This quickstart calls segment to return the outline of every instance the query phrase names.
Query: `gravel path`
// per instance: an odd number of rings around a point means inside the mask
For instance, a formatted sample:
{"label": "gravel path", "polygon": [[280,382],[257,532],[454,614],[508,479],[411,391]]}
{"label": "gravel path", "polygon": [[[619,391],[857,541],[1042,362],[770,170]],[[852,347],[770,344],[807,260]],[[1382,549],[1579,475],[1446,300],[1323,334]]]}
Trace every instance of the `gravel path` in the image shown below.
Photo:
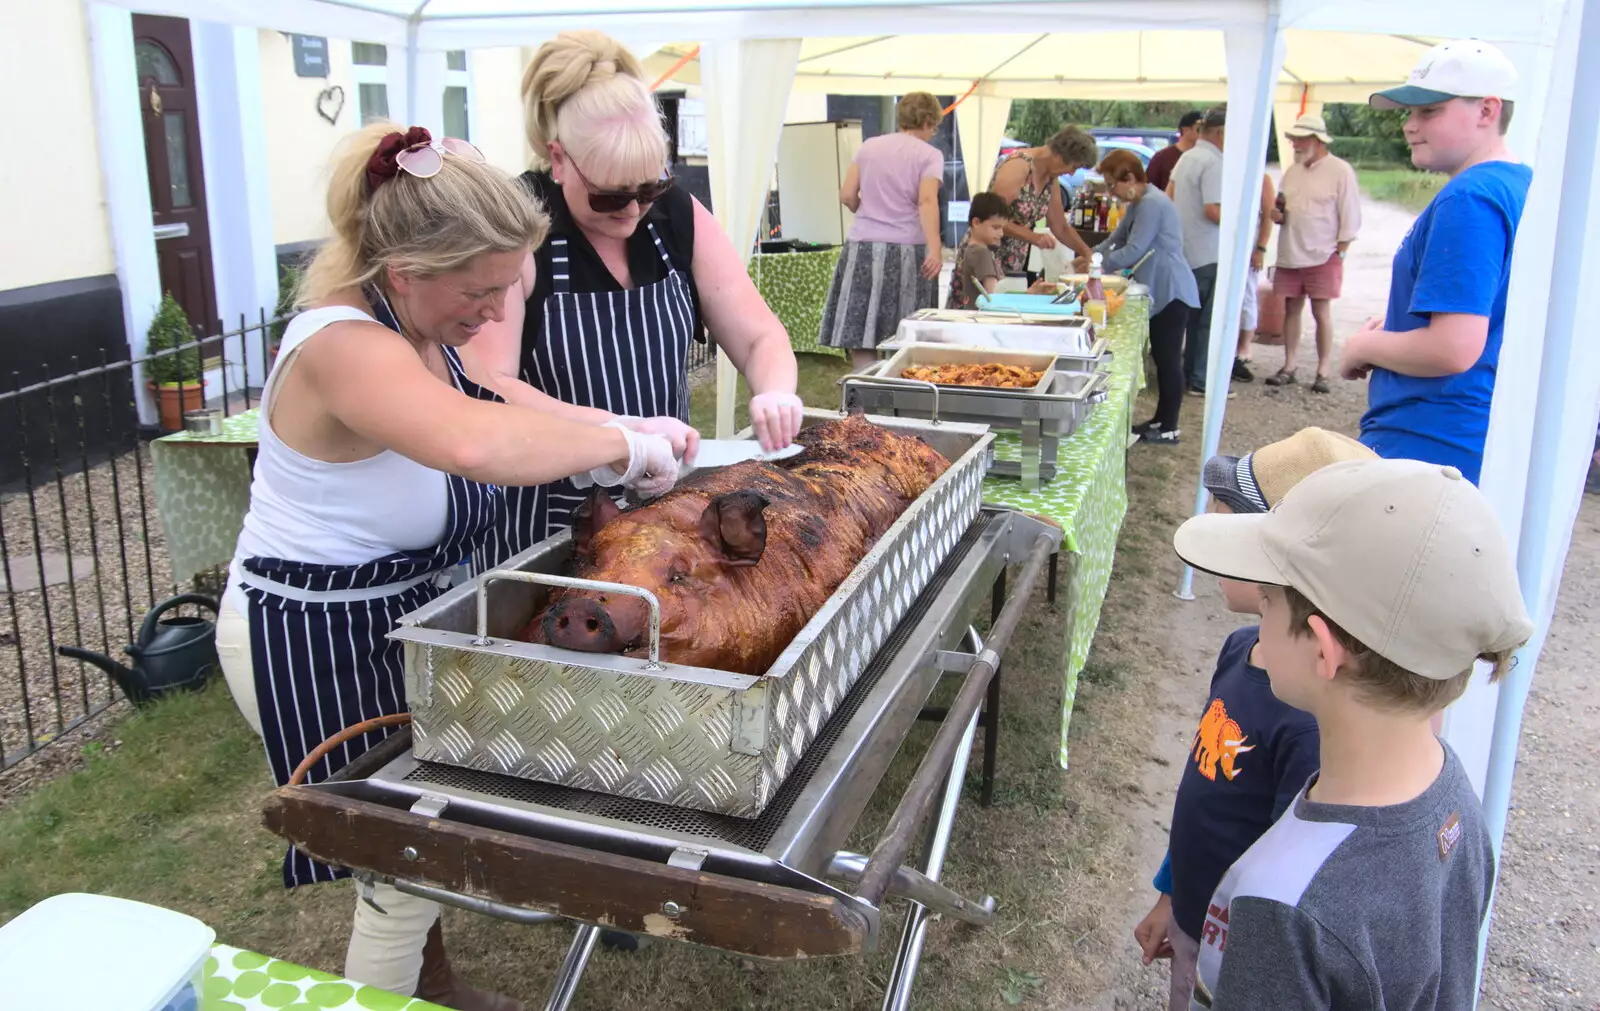
{"label": "gravel path", "polygon": [[1509,1009],[1600,1009],[1600,792],[1600,701],[1591,682],[1600,656],[1600,499],[1588,495],[1576,526],[1553,622],[1527,704],[1484,977],[1483,1005]]}
{"label": "gravel path", "polygon": [[[83,471],[62,476],[60,490],[52,479],[32,492],[14,491],[0,499],[0,547],[11,565],[35,567],[36,552],[95,558],[92,572],[74,568],[72,581],[32,590],[0,590],[0,755],[10,761],[34,741],[49,740],[77,720],[112,703],[116,695],[109,678],[96,668],[55,655],[50,644],[75,644],[125,660],[120,647],[131,641],[152,601],[167,598],[172,588],[162,529],[155,506],[148,449],[142,446]],[[43,764],[20,777],[0,776],[0,795],[17,789],[16,779],[30,781],[54,765],[41,754],[24,765]]]}

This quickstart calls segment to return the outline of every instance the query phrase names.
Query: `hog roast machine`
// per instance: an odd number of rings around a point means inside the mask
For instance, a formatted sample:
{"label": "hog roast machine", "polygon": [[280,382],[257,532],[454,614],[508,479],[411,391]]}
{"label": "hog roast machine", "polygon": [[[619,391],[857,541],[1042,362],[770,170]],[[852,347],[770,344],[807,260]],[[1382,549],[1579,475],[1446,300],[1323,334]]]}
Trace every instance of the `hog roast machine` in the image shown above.
{"label": "hog roast machine", "polygon": [[[981,505],[981,484],[993,437],[982,426],[876,417],[875,423],[923,438],[953,463],[885,533],[762,678],[641,659],[569,651],[507,639],[539,606],[573,548],[563,532],[404,618],[392,636],[403,641],[413,722],[321,784],[283,786],[264,805],[265,825],[314,857],[352,869],[370,902],[373,883],[519,923],[573,920],[578,926],[546,1007],[567,1008],[602,927],[776,960],[876,951],[888,897],[906,898],[911,905],[887,987],[884,1008],[907,1007],[929,916],[946,915],[982,927],[996,918],[993,898],[966,899],[938,881],[977,727],[985,727],[982,803],[990,802],[997,738],[1000,658],[1042,573],[1054,602],[1061,530],[1014,511]],[[840,849],[918,718],[942,721],[870,855]],[[947,710],[924,707],[945,675],[961,675],[961,686]],[[992,625],[982,638],[970,624],[992,587]],[[917,868],[904,866],[937,796]],[[1008,600],[1007,565],[1023,566]],[[840,415],[807,410],[808,425]]]}
{"label": "hog roast machine", "polygon": [[[1024,351],[985,346],[966,346],[915,342],[898,344],[891,357],[841,378],[842,408],[927,420],[936,428],[946,422],[975,423],[1019,432],[1022,445],[1019,461],[996,461],[991,471],[1001,477],[1019,478],[1026,489],[1035,490],[1055,477],[1059,441],[1070,436],[1098,403],[1105,399],[1109,373],[1101,368],[1107,354],[1102,340],[1088,350],[1094,357],[1070,358],[1081,365],[1064,366],[1059,351]],[[1022,366],[1044,372],[1044,378],[1032,388],[1004,388],[939,384],[900,376],[907,367],[989,363]]]}

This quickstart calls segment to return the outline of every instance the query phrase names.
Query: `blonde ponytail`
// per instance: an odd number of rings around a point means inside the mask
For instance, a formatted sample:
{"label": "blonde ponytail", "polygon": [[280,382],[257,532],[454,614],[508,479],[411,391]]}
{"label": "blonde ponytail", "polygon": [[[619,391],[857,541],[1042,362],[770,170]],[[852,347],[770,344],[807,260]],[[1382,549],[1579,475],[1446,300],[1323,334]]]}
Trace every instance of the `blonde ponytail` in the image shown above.
{"label": "blonde ponytail", "polygon": [[549,218],[521,185],[494,167],[446,153],[439,173],[425,180],[401,171],[372,190],[367,179],[368,162],[385,137],[400,130],[395,124],[378,122],[367,126],[343,142],[331,166],[326,212],[333,230],[303,275],[297,295],[297,307],[322,301],[338,291],[379,280],[387,270],[428,278],[459,268],[481,253],[535,248],[544,241]]}
{"label": "blonde ponytail", "polygon": [[628,187],[655,178],[666,168],[669,141],[641,62],[618,41],[596,30],[565,32],[541,46],[524,73],[522,88],[527,136],[536,168],[549,167],[549,144],[558,141],[586,168],[597,166],[590,178],[602,185],[609,182]]}

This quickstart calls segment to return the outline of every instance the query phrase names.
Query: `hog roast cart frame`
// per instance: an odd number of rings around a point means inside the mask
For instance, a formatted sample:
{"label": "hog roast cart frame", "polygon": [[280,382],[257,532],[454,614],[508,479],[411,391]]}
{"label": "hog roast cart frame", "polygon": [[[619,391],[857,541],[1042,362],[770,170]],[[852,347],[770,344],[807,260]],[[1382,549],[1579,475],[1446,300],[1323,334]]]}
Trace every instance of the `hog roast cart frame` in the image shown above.
{"label": "hog roast cart frame", "polygon": [[977,361],[1012,364],[1024,357],[1037,357],[1037,352],[1027,354],[996,349],[973,349],[933,344],[904,344],[892,359],[878,362],[840,379],[842,410],[860,410],[897,417],[928,419],[934,426],[945,422],[974,423],[1019,432],[1022,445],[1019,461],[993,461],[990,475],[1019,479],[1026,490],[1034,491],[1055,478],[1059,442],[1073,433],[1097,403],[1105,401],[1109,371],[1064,371],[1055,365],[1049,391],[953,386],[884,375],[897,362],[911,361],[917,364]]}
{"label": "hog roast cart frame", "polygon": [[[911,905],[886,989],[884,1009],[907,1008],[929,918],[942,915],[980,926],[994,922],[995,900],[966,898],[938,882],[977,726],[985,726],[984,803],[989,802],[997,731],[999,661],[1043,572],[1054,604],[1061,531],[1016,511],[984,506],[759,818],[737,818],[416,760],[408,729],[391,736],[324,783],[281,787],[264,804],[265,826],[317,859],[352,869],[370,902],[373,882],[389,882],[402,891],[517,923],[575,920],[578,926],[546,1005],[547,1011],[568,1008],[602,927],[772,960],[870,953],[879,947],[883,908],[891,896],[908,899]],[[869,855],[840,849],[918,718],[937,719],[941,724]],[[933,689],[948,674],[963,678],[949,709],[925,708]],[[983,638],[968,624],[992,587],[993,621]],[[924,843],[917,867],[904,866],[921,833]],[[1007,565],[1022,565],[1008,599]],[[937,816],[919,834],[937,800]]]}

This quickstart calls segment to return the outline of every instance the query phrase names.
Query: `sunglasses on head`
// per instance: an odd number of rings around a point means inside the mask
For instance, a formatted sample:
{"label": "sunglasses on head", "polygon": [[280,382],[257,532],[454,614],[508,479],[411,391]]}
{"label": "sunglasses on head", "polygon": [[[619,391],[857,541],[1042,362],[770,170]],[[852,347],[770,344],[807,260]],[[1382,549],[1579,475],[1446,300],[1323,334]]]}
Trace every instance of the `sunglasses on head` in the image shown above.
{"label": "sunglasses on head", "polygon": [[437,141],[411,147],[395,155],[396,167],[418,178],[430,178],[442,171],[443,155],[447,153],[473,162],[484,163],[487,159],[476,146],[467,141],[456,138],[445,137]]}
{"label": "sunglasses on head", "polygon": [[568,153],[567,160],[587,188],[589,206],[596,213],[608,214],[620,212],[636,201],[642,208],[658,200],[674,186],[674,178],[668,173],[664,173],[661,179],[646,183],[633,190],[603,190],[592,184]]}

